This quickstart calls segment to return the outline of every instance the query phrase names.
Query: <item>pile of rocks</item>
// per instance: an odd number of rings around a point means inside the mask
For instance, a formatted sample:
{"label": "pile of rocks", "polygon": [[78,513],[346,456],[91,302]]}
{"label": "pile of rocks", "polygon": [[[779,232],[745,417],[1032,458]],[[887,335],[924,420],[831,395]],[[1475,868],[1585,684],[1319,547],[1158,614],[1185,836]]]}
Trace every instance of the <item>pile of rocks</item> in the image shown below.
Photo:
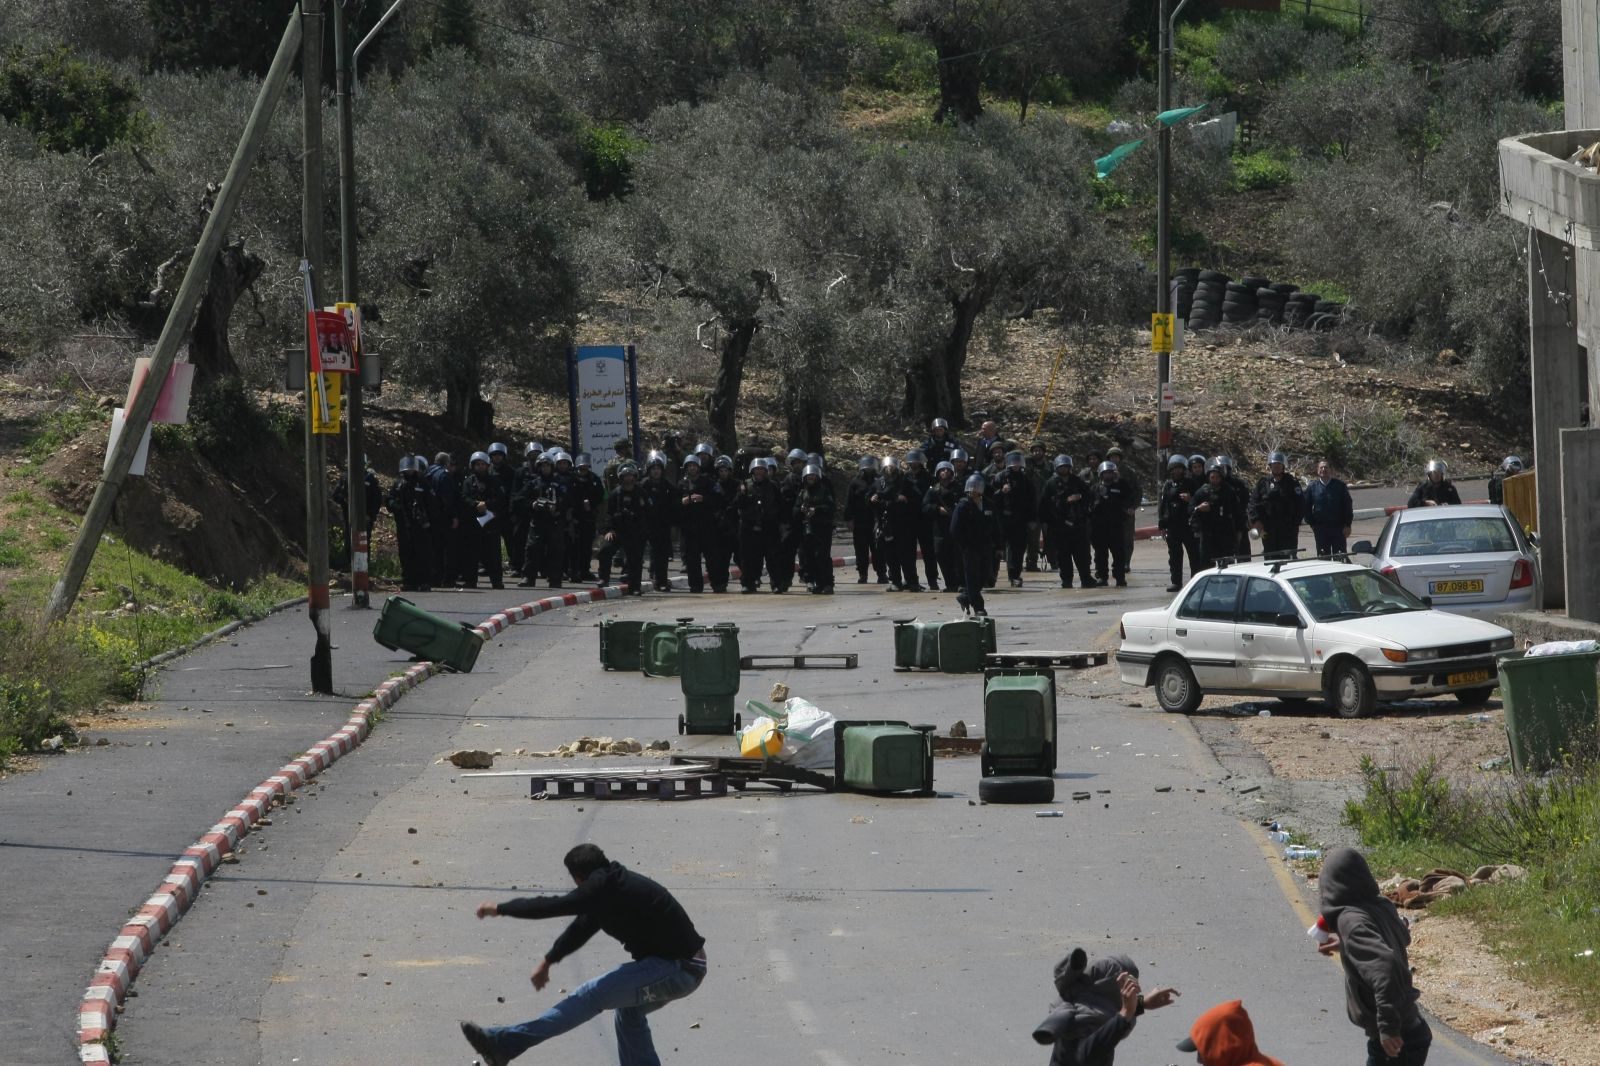
{"label": "pile of rocks", "polygon": [[528,755],[538,757],[571,757],[581,755],[596,757],[611,755],[641,754],[645,752],[664,752],[670,750],[670,741],[658,740],[644,744],[633,738],[616,739],[609,737],[596,738],[586,736],[548,751],[527,751]]}

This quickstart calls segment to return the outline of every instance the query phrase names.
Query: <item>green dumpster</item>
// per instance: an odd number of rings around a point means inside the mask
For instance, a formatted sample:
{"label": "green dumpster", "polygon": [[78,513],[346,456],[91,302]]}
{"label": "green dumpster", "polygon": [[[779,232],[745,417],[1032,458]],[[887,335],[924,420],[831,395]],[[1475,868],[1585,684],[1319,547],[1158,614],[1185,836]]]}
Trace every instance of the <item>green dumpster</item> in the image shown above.
{"label": "green dumpster", "polygon": [[691,622],[693,618],[681,618],[672,623],[656,622],[646,622],[641,627],[639,637],[639,652],[640,668],[646,677],[677,677],[679,672],[679,644],[678,629]]}
{"label": "green dumpster", "polygon": [[915,668],[920,669],[937,669],[939,665],[938,656],[938,633],[944,623],[939,621],[895,620],[893,624],[895,645],[895,667],[899,669]]}
{"label": "green dumpster", "polygon": [[640,632],[644,623],[638,620],[606,619],[600,621],[599,656],[603,669],[615,671],[637,671],[641,669],[640,650]]}
{"label": "green dumpster", "polygon": [[1503,657],[1498,664],[1500,689],[1513,767],[1518,772],[1543,772],[1559,762],[1563,752],[1595,747],[1597,736],[1597,710],[1600,706],[1600,684],[1596,678],[1600,665],[1600,651],[1528,657],[1519,653]]}
{"label": "green dumpster", "polygon": [[991,668],[985,672],[984,709],[984,741],[980,756],[981,775],[987,777],[996,773],[1051,775],[1058,765],[1056,718],[1056,693],[1054,671],[1048,668],[1021,667],[1017,668]]}
{"label": "green dumpster", "polygon": [[925,796],[933,795],[932,726],[909,727],[905,722],[872,721],[835,721],[834,729],[836,788],[874,792],[914,791]]}
{"label": "green dumpster", "polygon": [[726,623],[712,626],[684,626],[677,629],[680,685],[685,697],[685,710],[679,719],[679,732],[698,734],[730,734],[740,729],[741,717],[734,709],[740,682],[740,650],[737,625]]}
{"label": "green dumpster", "polygon": [[429,613],[402,596],[390,596],[385,602],[374,628],[374,638],[381,646],[394,650],[404,650],[423,659],[443,664],[458,672],[471,672],[484,642],[484,636],[468,624],[451,620]]}
{"label": "green dumpster", "polygon": [[940,671],[948,673],[974,673],[983,670],[986,642],[983,628],[977,620],[946,621],[939,629],[937,635],[937,664]]}

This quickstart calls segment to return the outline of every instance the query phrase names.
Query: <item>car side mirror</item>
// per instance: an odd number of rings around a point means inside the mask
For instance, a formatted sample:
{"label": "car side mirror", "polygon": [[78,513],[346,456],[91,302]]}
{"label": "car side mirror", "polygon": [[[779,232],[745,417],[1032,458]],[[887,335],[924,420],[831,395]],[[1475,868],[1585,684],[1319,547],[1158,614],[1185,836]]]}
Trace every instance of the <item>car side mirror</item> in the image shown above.
{"label": "car side mirror", "polygon": [[1372,542],[1368,540],[1361,540],[1354,543],[1349,550],[1351,554],[1374,554],[1374,546]]}
{"label": "car side mirror", "polygon": [[1302,625],[1302,621],[1298,613],[1288,612],[1277,614],[1276,624],[1281,627],[1289,627],[1300,628]]}

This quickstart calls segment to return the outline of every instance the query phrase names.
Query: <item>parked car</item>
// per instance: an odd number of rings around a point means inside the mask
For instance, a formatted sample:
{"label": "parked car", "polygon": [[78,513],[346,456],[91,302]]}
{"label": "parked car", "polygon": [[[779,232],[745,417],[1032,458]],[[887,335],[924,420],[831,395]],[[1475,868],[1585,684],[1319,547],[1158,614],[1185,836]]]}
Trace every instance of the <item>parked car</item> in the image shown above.
{"label": "parked car", "polygon": [[1381,703],[1451,693],[1466,707],[1485,704],[1497,682],[1495,655],[1513,648],[1512,633],[1490,622],[1434,610],[1388,577],[1369,568],[1341,561],[1308,559],[1249,563],[1218,567],[1195,576],[1166,608],[1129,612],[1121,618],[1122,643],[1115,657],[1124,683],[1155,687],[1159,704],[1168,712],[1192,713],[1206,694],[1265,696],[1295,704],[1322,698],[1343,718],[1365,717]]}
{"label": "parked car", "polygon": [[1490,617],[1512,611],[1539,609],[1542,605],[1541,580],[1536,549],[1509,510],[1499,505],[1466,505],[1407,509],[1392,514],[1376,542],[1358,541],[1352,547],[1352,554],[1372,554],[1371,568],[1393,579],[1416,597],[1429,598],[1436,609],[1456,614]]}

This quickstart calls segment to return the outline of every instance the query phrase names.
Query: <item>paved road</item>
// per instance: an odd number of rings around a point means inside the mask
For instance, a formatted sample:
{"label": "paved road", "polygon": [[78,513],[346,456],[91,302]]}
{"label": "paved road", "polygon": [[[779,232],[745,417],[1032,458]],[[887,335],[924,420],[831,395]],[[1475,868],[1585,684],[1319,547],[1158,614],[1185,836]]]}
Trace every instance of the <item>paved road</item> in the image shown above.
{"label": "paved road", "polygon": [[[1275,863],[1240,815],[1254,814],[1183,719],[1128,706],[1126,691],[1104,672],[1069,679],[1061,704],[1063,819],[1035,818],[1033,807],[975,806],[977,766],[970,758],[938,764],[939,799],[753,795],[675,803],[529,800],[519,779],[469,778],[435,759],[455,746],[548,748],[584,733],[672,738],[681,701],[675,682],[601,672],[592,623],[605,612],[739,622],[746,651],[855,650],[863,657],[858,671],[746,674],[741,697],[759,696],[777,678],[841,716],[981,722],[976,678],[890,672],[891,616],[953,614],[949,596],[917,598],[843,584],[837,597],[656,598],[553,613],[506,631],[469,677],[439,677],[405,699],[368,742],[250,839],[240,865],[225,867],[143,972],[118,1032],[128,1063],[395,1063],[472,1061],[454,1026],[461,1016],[499,1023],[527,1016],[618,959],[616,946],[598,941],[557,968],[554,988],[534,995],[526,973],[558,929],[553,925],[471,919],[478,899],[562,889],[561,853],[589,839],[678,892],[708,938],[712,976],[696,995],[655,1015],[659,1046],[671,1061],[747,1063],[753,1050],[777,1063],[849,1064],[1043,1061],[1028,1035],[1048,1003],[1050,966],[1073,945],[1134,955],[1150,982],[1184,989],[1183,1001],[1142,1021],[1122,1057],[1169,1063],[1190,1019],[1221,998],[1244,997],[1267,1050],[1303,1066],[1349,1061],[1362,1052],[1358,1034],[1344,1020],[1337,967],[1312,953]],[[1105,645],[1122,608],[1162,600],[1161,545],[1145,545],[1129,591],[997,591],[991,602],[1005,648]],[[612,1061],[610,1027],[596,1021],[535,1060]],[[1447,1038],[1435,1045],[1433,1064],[1497,1061]],[[690,748],[729,750],[721,738],[684,738]]]}

